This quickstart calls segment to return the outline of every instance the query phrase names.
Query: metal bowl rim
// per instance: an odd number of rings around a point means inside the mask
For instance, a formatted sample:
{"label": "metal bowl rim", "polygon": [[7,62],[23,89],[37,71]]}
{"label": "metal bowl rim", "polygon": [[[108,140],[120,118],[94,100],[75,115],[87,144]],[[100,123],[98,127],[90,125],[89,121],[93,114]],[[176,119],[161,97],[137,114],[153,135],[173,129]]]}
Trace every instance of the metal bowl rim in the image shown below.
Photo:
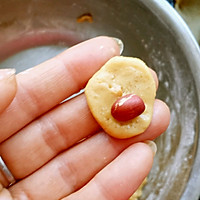
{"label": "metal bowl rim", "polygon": [[[185,55],[184,55],[188,61],[196,86],[197,95],[198,101],[198,113],[200,113],[200,77],[199,79],[200,71],[200,49],[198,44],[188,26],[182,18],[174,8],[165,0],[140,0],[146,8],[151,10],[151,12],[158,16],[163,23],[170,28],[174,35],[176,39],[177,43],[180,47]],[[198,144],[195,158],[189,179],[184,192],[180,200],[185,200],[189,199],[198,200],[200,195],[200,157],[197,156],[200,155],[200,141],[198,138]],[[199,117],[197,122],[200,123]]]}

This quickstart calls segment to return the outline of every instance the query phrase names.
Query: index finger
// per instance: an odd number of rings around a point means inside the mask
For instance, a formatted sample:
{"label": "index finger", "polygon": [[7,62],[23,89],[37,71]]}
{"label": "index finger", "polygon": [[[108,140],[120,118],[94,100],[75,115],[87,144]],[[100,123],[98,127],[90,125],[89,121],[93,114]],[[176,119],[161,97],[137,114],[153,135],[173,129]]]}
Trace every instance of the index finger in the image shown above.
{"label": "index finger", "polygon": [[75,46],[67,50],[61,54],[39,65],[17,75],[18,90],[14,99],[10,106],[0,115],[0,142],[2,142],[36,118],[49,110],[74,93],[77,92],[84,87],[90,77],[108,60],[112,57],[120,54],[120,49],[116,41],[108,37],[98,37],[93,39],[92,39]]}

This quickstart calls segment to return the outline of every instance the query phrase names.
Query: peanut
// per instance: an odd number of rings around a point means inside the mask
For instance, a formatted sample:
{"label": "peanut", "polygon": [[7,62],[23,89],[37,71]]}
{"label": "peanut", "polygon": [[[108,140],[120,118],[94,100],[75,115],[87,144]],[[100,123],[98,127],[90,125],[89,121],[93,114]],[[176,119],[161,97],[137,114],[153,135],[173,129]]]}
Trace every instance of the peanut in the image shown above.
{"label": "peanut", "polygon": [[114,118],[119,121],[127,121],[133,119],[143,113],[145,109],[145,105],[143,101],[139,96],[133,94],[129,94],[124,96],[123,96],[115,101],[111,108],[111,113]]}

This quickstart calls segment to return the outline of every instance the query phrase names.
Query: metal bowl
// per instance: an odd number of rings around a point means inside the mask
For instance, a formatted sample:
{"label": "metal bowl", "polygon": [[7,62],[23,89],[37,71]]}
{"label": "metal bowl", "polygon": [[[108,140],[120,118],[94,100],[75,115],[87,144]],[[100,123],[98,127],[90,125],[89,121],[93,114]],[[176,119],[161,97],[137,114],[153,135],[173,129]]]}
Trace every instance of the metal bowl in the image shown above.
{"label": "metal bowl", "polygon": [[[148,184],[144,187],[143,196],[139,199],[152,200],[179,200],[198,199],[200,191],[200,160],[199,123],[200,69],[199,65],[200,61],[200,52],[197,44],[187,26],[172,7],[164,0],[96,0],[95,2],[91,0],[62,0],[58,1],[50,0],[0,0],[0,50],[1,68],[16,67],[18,71],[31,67],[55,55],[64,49],[83,40],[100,35],[106,35],[121,38],[125,44],[125,51],[122,55],[140,57],[157,72],[160,81],[160,85],[157,97],[162,99],[170,106],[171,112],[171,122],[167,132],[156,140],[158,147],[158,152],[155,158],[154,165],[148,179]],[[92,17],[88,20],[77,21],[81,15],[86,15]]]}

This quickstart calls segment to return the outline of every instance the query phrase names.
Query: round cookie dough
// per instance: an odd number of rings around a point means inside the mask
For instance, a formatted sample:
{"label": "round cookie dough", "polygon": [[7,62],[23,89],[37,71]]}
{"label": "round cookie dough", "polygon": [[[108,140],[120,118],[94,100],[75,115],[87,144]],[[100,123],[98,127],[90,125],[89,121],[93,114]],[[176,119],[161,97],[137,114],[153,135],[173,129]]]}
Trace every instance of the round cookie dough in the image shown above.
{"label": "round cookie dough", "polygon": [[[156,92],[156,87],[155,82],[151,73],[149,69],[142,60],[137,58],[117,56],[110,59],[100,70],[95,73],[86,86],[85,91],[86,96],[89,107],[93,115],[96,120],[105,131],[107,133],[112,136],[116,138],[129,138],[144,132],[149,125],[151,121],[153,112],[153,108]],[[122,122],[115,119],[111,114],[111,108],[114,102],[119,98],[128,94],[135,94],[139,96],[143,101],[145,105],[145,109],[143,113],[137,117],[128,121]]]}

